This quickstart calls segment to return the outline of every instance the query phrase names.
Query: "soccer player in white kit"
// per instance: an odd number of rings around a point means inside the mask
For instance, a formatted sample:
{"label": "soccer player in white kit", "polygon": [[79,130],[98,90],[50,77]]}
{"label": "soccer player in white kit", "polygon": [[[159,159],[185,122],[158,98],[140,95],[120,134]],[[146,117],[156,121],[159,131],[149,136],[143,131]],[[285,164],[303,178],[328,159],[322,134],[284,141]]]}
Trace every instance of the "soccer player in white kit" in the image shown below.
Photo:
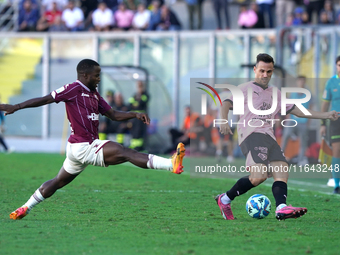
{"label": "soccer player in white kit", "polygon": [[[239,86],[245,98],[244,109],[244,115],[241,115],[238,123],[246,123],[237,125],[238,139],[242,151],[246,158],[246,166],[250,173],[250,175],[240,178],[230,190],[225,193],[217,195],[215,199],[221,211],[222,216],[227,220],[233,220],[234,218],[230,204],[236,197],[241,195],[265,181],[268,177],[268,165],[281,171],[272,171],[274,182],[272,186],[272,190],[276,205],[276,219],[281,220],[289,218],[296,218],[302,216],[307,212],[307,208],[301,207],[294,207],[286,204],[287,195],[288,169],[288,164],[282,151],[275,138],[272,125],[272,121],[265,121],[269,119],[275,119],[275,115],[281,111],[281,92],[277,90],[278,103],[273,106],[275,110],[272,114],[266,115],[256,115],[249,110],[247,98],[248,88],[251,87],[252,91],[252,103],[255,109],[260,110],[265,110],[272,109],[273,97],[273,87],[268,85],[274,70],[274,60],[270,55],[262,53],[257,56],[256,65],[254,66],[255,80],[246,83]],[[286,107],[287,114],[289,113],[299,117],[337,120],[339,113],[335,111],[327,112],[320,112],[308,110],[312,115],[305,115],[297,106],[288,104]],[[233,108],[233,96],[223,102],[222,109],[222,119],[227,119],[229,110]],[[223,134],[232,134],[229,123],[220,125],[220,132]],[[250,120],[251,126],[247,126]]]}
{"label": "soccer player in white kit", "polygon": [[95,60],[85,59],[78,63],[77,68],[78,79],[74,82],[64,86],[43,97],[31,99],[16,105],[0,104],[0,111],[4,111],[6,116],[24,108],[37,107],[52,103],[64,102],[66,106],[67,116],[71,126],[71,134],[68,140],[66,158],[59,172],[56,177],[42,184],[34,193],[26,203],[11,213],[10,218],[14,220],[21,219],[26,216],[33,207],[47,198],[53,195],[56,191],[69,183],[77,177],[88,165],[92,165],[105,167],[109,165],[114,165],[129,162],[141,168],[164,169],[177,174],[183,173],[183,168],[182,161],[185,154],[185,149],[183,144],[179,142],[176,152],[171,159],[162,158],[152,154],[140,153],[132,149],[126,148],[119,144],[108,140],[98,140],[99,113],[115,121],[122,121],[134,118],[141,120],[146,124],[150,123],[149,117],[144,113],[115,111],[110,107],[100,95],[97,91],[97,87],[100,82],[100,74],[101,70],[100,66]]}

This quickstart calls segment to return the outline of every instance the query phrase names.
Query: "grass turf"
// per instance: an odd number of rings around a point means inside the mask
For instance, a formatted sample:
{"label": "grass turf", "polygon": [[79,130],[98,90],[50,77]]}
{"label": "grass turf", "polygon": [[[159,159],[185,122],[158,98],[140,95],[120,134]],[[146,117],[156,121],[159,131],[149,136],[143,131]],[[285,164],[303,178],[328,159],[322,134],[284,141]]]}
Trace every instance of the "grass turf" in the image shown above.
{"label": "grass turf", "polygon": [[[289,191],[289,203],[299,206],[306,206],[309,212],[301,218],[278,222],[274,216],[274,207],[268,217],[262,220],[256,220],[249,217],[245,209],[245,203],[249,196],[258,193],[266,194],[274,204],[270,184],[260,186],[237,198],[232,207],[237,220],[233,221],[224,221],[213,198],[217,194],[227,190],[236,181],[232,179],[190,178],[190,174],[175,175],[168,172],[153,170],[142,170],[127,164],[107,168],[89,167],[70,184],[45,201],[34,208],[28,216],[19,221],[9,220],[9,213],[22,205],[43,182],[54,177],[62,164],[64,156],[49,154],[0,154],[0,199],[1,203],[0,214],[0,254],[182,254],[340,254],[340,245],[338,238],[340,227],[340,196],[329,195],[320,192],[311,185],[301,191],[296,183]],[[185,169],[189,170],[189,159],[185,160]]]}

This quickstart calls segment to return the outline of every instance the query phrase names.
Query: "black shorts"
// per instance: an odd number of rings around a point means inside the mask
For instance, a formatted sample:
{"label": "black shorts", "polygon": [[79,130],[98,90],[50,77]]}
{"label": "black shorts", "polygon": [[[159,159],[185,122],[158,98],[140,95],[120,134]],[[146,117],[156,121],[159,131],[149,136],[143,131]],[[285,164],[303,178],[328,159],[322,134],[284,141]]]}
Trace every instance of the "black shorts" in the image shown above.
{"label": "black shorts", "polygon": [[330,139],[331,143],[338,142],[340,142],[340,119],[339,119],[335,121],[331,121],[330,124],[330,137],[331,135]]}
{"label": "black shorts", "polygon": [[242,152],[246,158],[246,166],[249,167],[255,164],[259,163],[268,166],[269,163],[275,161],[282,161],[288,163],[281,148],[278,144],[276,140],[274,140],[271,136],[267,134],[257,133],[251,133],[240,145]]}

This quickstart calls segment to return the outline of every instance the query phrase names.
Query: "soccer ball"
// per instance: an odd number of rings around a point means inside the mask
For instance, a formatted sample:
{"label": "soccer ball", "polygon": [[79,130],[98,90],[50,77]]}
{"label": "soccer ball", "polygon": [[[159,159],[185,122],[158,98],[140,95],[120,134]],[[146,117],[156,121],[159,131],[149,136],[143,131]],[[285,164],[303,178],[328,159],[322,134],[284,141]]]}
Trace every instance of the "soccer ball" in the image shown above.
{"label": "soccer ball", "polygon": [[260,194],[256,194],[256,195],[251,196],[246,203],[246,209],[249,216],[253,218],[261,219],[266,217],[270,213],[271,207],[271,203],[269,199],[264,195]]}

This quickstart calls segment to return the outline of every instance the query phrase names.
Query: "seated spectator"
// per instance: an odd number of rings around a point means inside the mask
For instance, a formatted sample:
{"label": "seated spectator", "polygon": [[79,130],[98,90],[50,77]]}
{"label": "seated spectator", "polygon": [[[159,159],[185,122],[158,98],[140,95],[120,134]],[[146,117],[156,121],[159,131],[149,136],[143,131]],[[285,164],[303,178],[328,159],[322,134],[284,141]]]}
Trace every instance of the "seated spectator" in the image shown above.
{"label": "seated spectator", "polygon": [[161,8],[161,20],[159,24],[157,26],[156,30],[160,31],[169,30],[179,30],[181,29],[181,25],[177,18],[177,17],[174,12],[171,11],[168,6],[164,5]]}
{"label": "seated spectator", "polygon": [[48,31],[51,32],[63,32],[68,31],[67,27],[65,25],[62,21],[62,20],[61,16],[56,16],[52,25],[51,24]]}
{"label": "seated spectator", "polygon": [[240,13],[238,19],[238,24],[242,29],[246,29],[253,28],[256,24],[258,20],[257,14],[256,14],[254,10],[250,9],[247,8],[247,5],[241,5],[240,8]]}
{"label": "seated spectator", "polygon": [[[333,5],[331,1],[325,1],[324,7],[320,12],[320,16],[319,21],[320,23],[324,23],[327,20],[328,24],[334,24],[335,22],[335,16],[336,18],[335,11]],[[326,17],[327,15],[327,19],[324,16],[324,22],[321,22],[321,17],[322,13],[326,13],[325,14]]]}
{"label": "seated spectator", "polygon": [[126,31],[130,29],[132,25],[132,22],[134,15],[133,11],[127,9],[125,4],[124,3],[120,3],[118,9],[114,14],[116,29],[114,30],[124,30]]}
{"label": "seated spectator", "polygon": [[[19,11],[24,8],[24,2],[27,0],[9,0],[7,1],[11,4],[15,4],[19,3]],[[34,8],[35,10],[35,8],[39,10],[39,0],[31,0],[33,10]],[[1,3],[1,0],[0,1]]]}
{"label": "seated spectator", "polygon": [[92,17],[92,22],[94,27],[93,30],[98,31],[107,31],[111,30],[114,20],[113,14],[112,10],[111,10],[107,7],[106,3],[102,2],[98,4],[98,8],[93,12]]}
{"label": "seated spectator", "polygon": [[50,26],[54,23],[55,19],[57,16],[61,17],[62,13],[58,8],[57,3],[55,2],[53,2],[53,6],[52,10],[45,11],[45,12],[39,20],[37,26],[37,31],[48,31]]}
{"label": "seated spectator", "polygon": [[140,3],[140,1],[138,0],[123,0],[123,4],[124,2],[127,8],[128,9],[134,11],[134,12],[137,11],[138,6]]}
{"label": "seated spectator", "polygon": [[57,9],[63,11],[66,7],[68,3],[68,0],[42,0],[41,3],[41,13],[43,13],[47,11],[50,11],[54,9],[54,6],[52,5],[56,4],[57,5]]}
{"label": "seated spectator", "polygon": [[132,24],[133,28],[137,30],[146,30],[148,27],[150,19],[151,13],[148,9],[147,11],[144,4],[139,4],[137,13],[135,13]]}
{"label": "seated spectator", "polygon": [[294,26],[303,24],[302,23],[302,15],[304,11],[302,7],[297,7],[294,12],[294,16],[292,21],[292,25]]}
{"label": "seated spectator", "polygon": [[255,25],[252,27],[255,28],[261,29],[265,28],[265,22],[263,13],[260,12],[257,4],[255,3],[257,2],[252,2],[250,6],[251,6],[251,10],[252,10],[256,13],[257,17],[257,21]]}
{"label": "seated spectator", "polygon": [[292,26],[293,25],[294,15],[292,12],[291,14],[290,14],[287,16],[285,26]]}
{"label": "seated spectator", "polygon": [[62,13],[62,20],[69,31],[82,31],[84,28],[84,15],[81,9],[75,6],[75,4],[74,0],[70,0],[67,7]]}
{"label": "seated spectator", "polygon": [[147,31],[148,30],[156,30],[157,25],[160,23],[161,19],[160,1],[154,0],[151,4],[151,14],[149,23]]}
{"label": "seated spectator", "polygon": [[309,25],[310,24],[309,19],[308,13],[305,11],[304,11],[301,16],[301,21],[303,25]]}
{"label": "seated spectator", "polygon": [[25,0],[23,4],[23,9],[20,9],[19,14],[18,22],[19,27],[18,31],[36,31],[36,26],[39,19],[39,13],[38,9],[33,6],[31,0]]}
{"label": "seated spectator", "polygon": [[329,20],[329,17],[326,11],[321,11],[320,16],[319,20],[320,18],[319,24],[322,25],[328,25],[333,23]]}

